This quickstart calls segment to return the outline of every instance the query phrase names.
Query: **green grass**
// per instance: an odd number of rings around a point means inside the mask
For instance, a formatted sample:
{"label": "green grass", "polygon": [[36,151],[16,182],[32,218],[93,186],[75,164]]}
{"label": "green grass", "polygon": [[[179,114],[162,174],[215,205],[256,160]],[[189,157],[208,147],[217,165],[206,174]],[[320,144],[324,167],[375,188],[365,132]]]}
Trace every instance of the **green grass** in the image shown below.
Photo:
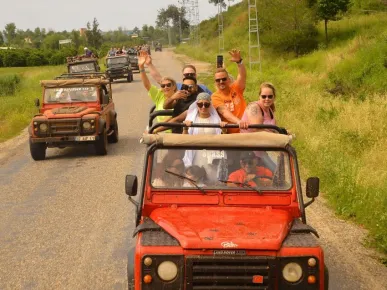
{"label": "green grass", "polygon": [[37,109],[34,105],[34,99],[41,98],[42,91],[39,82],[44,79],[50,79],[61,74],[66,70],[64,66],[55,66],[53,67],[39,67],[17,68],[0,68],[0,76],[17,74],[20,78],[20,81],[17,85],[16,90],[14,94],[8,94],[0,97],[0,110],[2,113],[0,116],[0,143],[20,133],[28,124],[35,113],[37,113]]}
{"label": "green grass", "polygon": [[[250,101],[257,99],[260,82],[267,81],[274,83],[278,92],[276,103],[278,124],[287,128],[296,134],[297,139],[294,145],[297,149],[303,177],[319,176],[321,180],[321,191],[338,214],[355,221],[369,230],[369,245],[377,247],[382,253],[387,254],[387,145],[387,81],[387,14],[380,13],[371,15],[357,15],[346,17],[339,21],[328,23],[330,45],[325,45],[325,37],[322,23],[318,25],[320,49],[298,58],[293,58],[289,55],[274,54],[264,47],[262,51],[262,73],[255,69],[249,71],[245,97]],[[211,28],[216,27],[216,19],[203,24],[202,33],[211,34],[203,37],[200,50],[185,44],[177,48],[177,52],[201,60],[215,63],[218,47],[218,40]],[[226,50],[231,49],[232,45],[241,49],[247,65],[248,35],[240,28],[247,25],[245,12],[239,8],[228,11],[230,18],[236,20],[238,25],[231,24],[224,30]],[[213,88],[213,74],[199,80]],[[226,67],[233,76],[237,74],[236,65],[226,62]]]}

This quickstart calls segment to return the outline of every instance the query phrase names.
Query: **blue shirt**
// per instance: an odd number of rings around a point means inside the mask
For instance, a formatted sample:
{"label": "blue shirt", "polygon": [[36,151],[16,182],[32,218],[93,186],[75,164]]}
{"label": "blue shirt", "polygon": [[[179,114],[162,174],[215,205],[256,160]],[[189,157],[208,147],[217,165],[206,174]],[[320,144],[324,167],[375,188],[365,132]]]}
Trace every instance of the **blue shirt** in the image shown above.
{"label": "blue shirt", "polygon": [[[210,95],[212,95],[212,92],[203,84],[198,84],[198,85],[202,90]],[[182,83],[177,83],[177,89],[180,90],[181,90]]]}

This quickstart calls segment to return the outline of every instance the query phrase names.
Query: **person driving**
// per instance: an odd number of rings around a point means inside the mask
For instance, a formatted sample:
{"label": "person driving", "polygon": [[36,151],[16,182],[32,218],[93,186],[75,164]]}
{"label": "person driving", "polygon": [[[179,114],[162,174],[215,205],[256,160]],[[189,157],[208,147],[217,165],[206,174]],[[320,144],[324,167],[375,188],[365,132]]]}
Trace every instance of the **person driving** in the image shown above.
{"label": "person driving", "polygon": [[[254,152],[250,151],[246,151],[241,153],[240,158],[240,164],[241,168],[233,172],[229,176],[228,181],[242,183],[244,183],[254,187],[259,186],[270,186],[272,183],[273,173],[267,168],[258,165],[258,158]],[[228,187],[229,186],[237,187],[239,185],[231,183],[228,183]]]}
{"label": "person driving", "polygon": [[81,96],[81,100],[84,101],[91,101],[96,100],[96,96],[94,96],[90,90],[83,90]]}

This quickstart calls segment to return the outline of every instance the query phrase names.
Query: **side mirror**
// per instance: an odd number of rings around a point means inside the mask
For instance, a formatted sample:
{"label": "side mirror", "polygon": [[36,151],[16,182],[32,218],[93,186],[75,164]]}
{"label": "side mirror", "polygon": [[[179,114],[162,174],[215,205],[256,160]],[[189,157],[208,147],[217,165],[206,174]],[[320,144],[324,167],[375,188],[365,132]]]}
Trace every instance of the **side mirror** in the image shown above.
{"label": "side mirror", "polygon": [[104,104],[108,104],[109,102],[109,94],[103,94],[103,101],[102,99],[103,103]]}
{"label": "side mirror", "polygon": [[39,108],[40,106],[40,101],[37,97],[34,102],[35,104],[35,106]]}
{"label": "side mirror", "polygon": [[125,184],[125,190],[127,195],[131,197],[132,196],[136,196],[137,192],[138,182],[137,176],[133,175],[126,175]]}
{"label": "side mirror", "polygon": [[319,193],[319,185],[320,181],[318,177],[311,177],[307,179],[306,186],[306,196],[309,198],[314,198],[318,197]]}

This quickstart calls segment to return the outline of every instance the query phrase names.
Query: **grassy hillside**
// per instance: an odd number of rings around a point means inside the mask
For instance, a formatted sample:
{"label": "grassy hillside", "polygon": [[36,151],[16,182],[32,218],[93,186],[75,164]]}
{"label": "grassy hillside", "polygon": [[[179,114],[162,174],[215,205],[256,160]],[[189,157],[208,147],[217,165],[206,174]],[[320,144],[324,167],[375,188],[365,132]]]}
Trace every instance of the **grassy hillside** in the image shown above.
{"label": "grassy hillside", "polygon": [[[297,137],[296,145],[303,170],[303,176],[320,176],[323,193],[338,214],[356,221],[370,230],[370,242],[383,252],[387,253],[387,119],[387,12],[367,15],[350,15],[337,22],[329,22],[330,45],[325,46],[323,24],[318,26],[318,49],[308,54],[296,58],[291,54],[274,52],[262,42],[262,73],[255,68],[248,73],[248,82],[245,97],[249,100],[256,100],[260,82],[271,81],[277,86],[278,94],[276,103],[278,123],[294,132]],[[248,17],[246,3],[229,8],[225,16],[225,51],[235,47],[240,48],[247,63],[248,39]],[[216,18],[202,23],[201,28],[203,35],[200,49],[188,45],[180,46],[177,51],[199,59],[215,63],[218,46]],[[231,74],[235,75],[237,67],[233,64],[226,63]],[[213,75],[201,80],[213,87]],[[261,38],[265,40],[265,31]]]}

